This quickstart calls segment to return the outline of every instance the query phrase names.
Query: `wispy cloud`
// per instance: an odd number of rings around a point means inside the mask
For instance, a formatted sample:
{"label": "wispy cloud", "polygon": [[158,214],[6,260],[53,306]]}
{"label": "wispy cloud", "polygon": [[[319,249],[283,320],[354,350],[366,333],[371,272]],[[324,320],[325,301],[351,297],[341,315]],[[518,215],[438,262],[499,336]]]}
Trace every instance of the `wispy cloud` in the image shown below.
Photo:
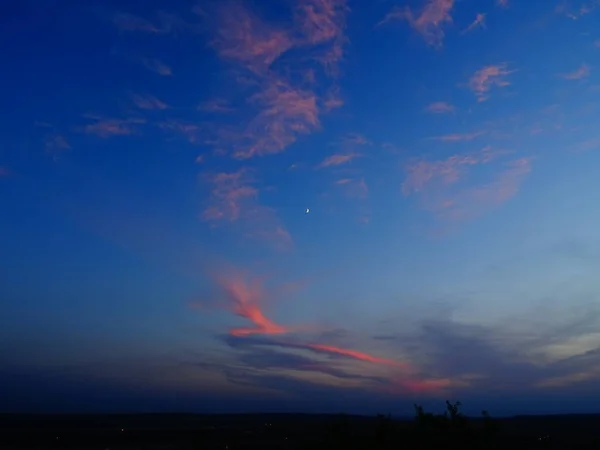
{"label": "wispy cloud", "polygon": [[6,177],[10,176],[11,173],[7,167],[3,166],[0,165],[0,178]]}
{"label": "wispy cloud", "polygon": [[407,20],[410,26],[422,36],[426,43],[437,48],[441,47],[445,37],[444,26],[453,22],[451,13],[454,6],[455,0],[428,0],[417,17],[409,7],[396,7],[390,11],[382,21],[378,25],[384,24],[393,20]]}
{"label": "wispy cloud", "polygon": [[233,172],[224,172],[208,177],[208,181],[212,188],[209,204],[202,214],[202,219],[215,225],[224,221],[231,223],[240,221],[245,228],[247,235],[265,240],[272,244],[275,248],[282,251],[291,249],[293,245],[292,238],[277,216],[273,209],[260,204],[259,199],[259,190],[256,186],[256,181],[251,170],[243,168]]}
{"label": "wispy cloud", "polygon": [[[213,133],[217,136],[209,141],[221,149],[227,149],[233,158],[244,159],[283,152],[300,137],[320,129],[320,114],[340,106],[342,102],[335,84],[326,88],[318,83],[314,61],[323,64],[326,81],[336,75],[335,67],[343,55],[345,16],[347,9],[345,0],[301,0],[294,11],[292,26],[287,28],[268,23],[253,13],[241,2],[231,2],[219,7],[212,46],[220,57],[248,70],[242,78],[251,78],[251,84],[243,83],[246,90],[254,90],[246,99],[245,107],[254,110],[250,120],[236,125],[228,124]],[[301,59],[295,54],[281,58],[292,48],[301,49],[309,55]],[[296,73],[300,77],[291,77]],[[277,62],[278,67],[272,67]]]}
{"label": "wispy cloud", "polygon": [[162,76],[169,76],[173,75],[172,70],[169,66],[165,64],[161,61],[157,59],[147,58],[141,58],[141,63],[149,70]]}
{"label": "wispy cloud", "polygon": [[441,217],[453,220],[466,220],[474,218],[493,208],[503,204],[515,196],[519,190],[521,184],[525,178],[531,171],[531,158],[522,158],[508,162],[504,169],[500,171],[492,182],[471,187],[458,192],[453,196],[449,196],[438,205],[437,214]]}
{"label": "wispy cloud", "polygon": [[92,134],[104,138],[108,138],[114,136],[122,136],[135,134],[137,131],[136,126],[146,123],[145,119],[139,118],[118,119],[106,118],[102,118],[98,116],[91,115],[87,115],[86,118],[94,121],[94,123],[84,126],[83,131],[87,134]]}
{"label": "wispy cloud", "polygon": [[113,18],[114,25],[118,28],[123,31],[139,31],[157,34],[165,31],[146,19],[138,16],[126,13],[117,13]]}
{"label": "wispy cloud", "polygon": [[581,3],[578,8],[573,8],[565,1],[561,3],[556,6],[555,11],[558,14],[563,15],[573,20],[577,20],[586,15],[591,13],[600,6],[600,0],[591,0],[590,1]]}
{"label": "wispy cloud", "polygon": [[343,49],[347,39],[344,32],[345,26],[345,16],[348,11],[346,0],[300,0],[296,12],[295,19],[303,38],[300,42],[300,45],[307,43],[314,46],[328,43],[329,45],[314,58],[323,65],[329,75],[337,76],[337,66],[343,57]]}
{"label": "wispy cloud", "polygon": [[228,104],[230,103],[223,99],[213,99],[201,103],[198,107],[198,110],[206,112],[215,113],[229,113],[235,110]]}
{"label": "wispy cloud", "polygon": [[455,111],[455,109],[454,105],[452,105],[446,102],[436,102],[429,104],[425,109],[425,111],[430,113],[437,114],[442,114],[451,113]]}
{"label": "wispy cloud", "polygon": [[59,134],[53,134],[46,137],[45,142],[45,148],[47,152],[51,154],[56,155],[62,152],[70,150],[71,146],[65,137]]}
{"label": "wispy cloud", "polygon": [[322,168],[341,165],[346,164],[355,159],[363,155],[356,153],[338,153],[328,157],[320,163],[317,167]]}
{"label": "wispy cloud", "polygon": [[269,68],[273,62],[294,45],[292,38],[287,31],[270,25],[260,19],[240,2],[227,2],[227,5],[219,9],[219,22],[215,38],[213,39],[212,44],[222,58],[234,61],[241,64],[251,71],[264,74]]}
{"label": "wispy cloud", "polygon": [[363,352],[341,348],[329,345],[315,344],[307,344],[306,347],[311,350],[322,353],[349,358],[372,363],[393,366],[403,368],[409,368],[409,365],[390,359],[377,357]]}
{"label": "wispy cloud", "polygon": [[363,199],[367,198],[369,193],[369,189],[363,177],[357,177],[353,178],[342,178],[335,181],[336,185],[342,188],[348,197],[359,199]]}
{"label": "wispy cloud", "polygon": [[572,72],[562,75],[563,78],[567,80],[577,80],[589,77],[591,73],[591,71],[590,67],[586,64],[582,64],[578,69]]}
{"label": "wispy cloud", "polygon": [[138,108],[148,110],[164,110],[170,108],[167,104],[155,97],[150,95],[139,95],[135,94],[137,95],[133,95],[132,99],[134,103]]}
{"label": "wispy cloud", "polygon": [[486,27],[485,23],[486,15],[485,13],[477,13],[476,17],[472,23],[465,29],[462,32],[462,34],[465,34],[469,32],[474,30],[476,28],[484,28]]}
{"label": "wispy cloud", "polygon": [[496,0],[496,5],[503,8],[508,8],[509,4],[509,0]]}
{"label": "wispy cloud", "polygon": [[477,138],[486,134],[486,131],[476,131],[478,132],[466,133],[456,133],[445,135],[429,138],[436,140],[444,142],[460,142],[471,141]]}
{"label": "wispy cloud", "polygon": [[596,48],[600,48],[600,39],[596,39],[598,40],[594,41],[594,45]]}
{"label": "wispy cloud", "polygon": [[489,163],[506,153],[494,150],[488,146],[479,151],[464,155],[454,155],[446,159],[434,161],[422,160],[417,161],[410,164],[406,167],[407,176],[402,186],[402,190],[405,195],[422,191],[426,184],[440,180],[445,184],[451,184],[460,180],[462,176],[466,174],[465,169],[470,166]]}
{"label": "wispy cloud", "polygon": [[419,194],[425,208],[441,218],[456,220],[463,220],[473,218],[491,208],[499,205],[507,201],[515,195],[522,181],[531,169],[531,160],[527,158],[521,158],[507,162],[500,168],[494,166],[496,174],[491,182],[470,184],[469,176],[476,167],[482,165],[487,165],[512,152],[501,150],[495,150],[488,146],[479,151],[463,155],[455,155],[446,159],[434,161],[422,160],[415,161],[406,167],[407,175],[402,185],[402,192],[405,196]]}
{"label": "wispy cloud", "polygon": [[160,129],[168,131],[182,136],[192,144],[199,143],[199,136],[201,131],[201,127],[197,124],[174,119],[169,119],[169,120],[159,123],[158,126]]}
{"label": "wispy cloud", "polygon": [[489,97],[489,91],[494,87],[504,87],[511,84],[506,79],[507,76],[514,72],[514,70],[508,70],[508,63],[502,63],[497,65],[492,65],[486,66],[476,71],[474,75],[470,78],[468,86],[474,92],[477,97],[479,102],[486,101]]}
{"label": "wispy cloud", "polygon": [[248,336],[256,334],[268,335],[273,334],[283,334],[288,332],[287,328],[276,323],[266,317],[261,308],[261,302],[264,301],[264,290],[262,286],[262,280],[256,279],[249,282],[238,274],[233,276],[218,276],[218,282],[221,288],[224,292],[227,300],[225,307],[229,308],[233,313],[252,322],[254,326],[234,328],[229,331],[231,335],[239,337]]}

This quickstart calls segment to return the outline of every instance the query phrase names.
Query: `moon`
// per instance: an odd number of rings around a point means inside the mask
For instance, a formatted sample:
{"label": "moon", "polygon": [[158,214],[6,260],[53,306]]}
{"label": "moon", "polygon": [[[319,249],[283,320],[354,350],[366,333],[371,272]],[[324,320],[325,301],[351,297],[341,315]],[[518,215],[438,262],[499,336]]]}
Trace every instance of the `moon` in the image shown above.
{"label": "moon", "polygon": [[305,213],[306,214],[310,213],[310,209],[308,208],[306,208]]}

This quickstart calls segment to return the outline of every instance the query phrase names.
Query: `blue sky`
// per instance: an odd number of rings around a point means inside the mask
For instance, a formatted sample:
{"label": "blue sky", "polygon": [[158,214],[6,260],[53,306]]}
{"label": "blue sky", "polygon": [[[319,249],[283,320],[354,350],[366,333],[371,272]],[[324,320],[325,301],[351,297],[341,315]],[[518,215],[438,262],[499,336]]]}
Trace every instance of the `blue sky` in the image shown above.
{"label": "blue sky", "polygon": [[1,393],[10,411],[220,411],[411,412],[413,401],[435,406],[447,399],[461,399],[467,412],[505,414],[592,411],[598,400],[600,373],[600,216],[597,205],[600,135],[596,126],[599,110],[600,2],[435,0],[391,1],[332,0],[124,2],[44,2],[32,0],[3,8],[0,31],[3,119],[0,124],[0,317]]}

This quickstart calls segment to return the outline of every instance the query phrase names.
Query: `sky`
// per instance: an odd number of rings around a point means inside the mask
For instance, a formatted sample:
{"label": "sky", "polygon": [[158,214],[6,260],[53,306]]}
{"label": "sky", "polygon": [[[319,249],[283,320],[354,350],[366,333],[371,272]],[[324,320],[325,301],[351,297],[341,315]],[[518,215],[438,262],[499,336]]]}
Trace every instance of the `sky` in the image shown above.
{"label": "sky", "polygon": [[446,400],[461,400],[465,413],[496,415],[597,412],[600,396],[600,177],[600,63],[600,0],[536,0],[118,0],[25,0],[0,6],[0,105],[0,396],[5,412],[327,412],[412,414],[414,402],[438,410]]}

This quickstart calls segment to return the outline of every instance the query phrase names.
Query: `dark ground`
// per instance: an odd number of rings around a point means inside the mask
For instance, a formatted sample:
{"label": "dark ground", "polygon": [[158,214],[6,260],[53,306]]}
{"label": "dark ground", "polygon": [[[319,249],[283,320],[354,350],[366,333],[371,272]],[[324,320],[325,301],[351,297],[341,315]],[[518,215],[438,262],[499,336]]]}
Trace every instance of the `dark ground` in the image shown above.
{"label": "dark ground", "polygon": [[565,449],[600,449],[600,415],[544,416],[519,417],[486,421],[480,418],[453,420],[447,416],[419,420],[391,420],[382,416],[377,417],[317,415],[89,415],[67,416],[0,415],[0,450],[40,449],[110,450],[225,449],[231,450],[242,449],[369,449],[475,448],[528,449],[546,448]]}

